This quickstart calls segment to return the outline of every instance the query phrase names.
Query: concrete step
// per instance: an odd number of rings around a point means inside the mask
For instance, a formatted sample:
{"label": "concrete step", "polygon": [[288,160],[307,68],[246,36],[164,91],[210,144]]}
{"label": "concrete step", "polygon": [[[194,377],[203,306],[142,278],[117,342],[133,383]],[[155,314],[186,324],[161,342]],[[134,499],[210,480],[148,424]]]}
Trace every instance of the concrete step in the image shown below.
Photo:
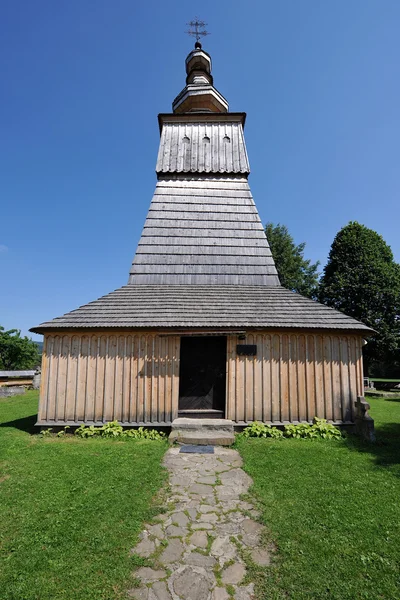
{"label": "concrete step", "polygon": [[234,425],[232,421],[221,419],[201,419],[179,418],[172,421],[171,432],[169,438],[171,443],[177,442],[182,444],[203,445],[219,445],[228,446],[234,444]]}

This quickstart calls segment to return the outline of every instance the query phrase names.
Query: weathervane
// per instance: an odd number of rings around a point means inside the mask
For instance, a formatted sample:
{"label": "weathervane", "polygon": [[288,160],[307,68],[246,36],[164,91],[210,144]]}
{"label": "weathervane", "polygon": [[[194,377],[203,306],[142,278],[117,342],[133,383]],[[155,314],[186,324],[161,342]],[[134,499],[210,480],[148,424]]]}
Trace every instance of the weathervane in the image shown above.
{"label": "weathervane", "polygon": [[198,18],[199,17],[195,17],[195,20],[190,21],[187,25],[192,28],[185,32],[189,35],[196,37],[196,44],[200,44],[200,48],[201,47],[200,40],[201,36],[205,36],[210,34],[205,29],[206,23]]}

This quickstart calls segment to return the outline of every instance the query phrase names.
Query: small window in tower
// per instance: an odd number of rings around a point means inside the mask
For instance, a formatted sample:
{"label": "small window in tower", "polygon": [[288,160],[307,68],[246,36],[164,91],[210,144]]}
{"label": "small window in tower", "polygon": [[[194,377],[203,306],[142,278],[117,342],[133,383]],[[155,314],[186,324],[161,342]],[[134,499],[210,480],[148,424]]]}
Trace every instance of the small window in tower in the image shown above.
{"label": "small window in tower", "polygon": [[230,143],[231,141],[230,137],[226,135],[225,135],[223,139],[224,142],[226,143]]}
{"label": "small window in tower", "polygon": [[183,138],[183,142],[186,144],[188,144],[190,141],[189,137],[186,136],[186,134]]}
{"label": "small window in tower", "polygon": [[203,137],[203,142],[207,144],[210,143],[210,139],[207,135]]}

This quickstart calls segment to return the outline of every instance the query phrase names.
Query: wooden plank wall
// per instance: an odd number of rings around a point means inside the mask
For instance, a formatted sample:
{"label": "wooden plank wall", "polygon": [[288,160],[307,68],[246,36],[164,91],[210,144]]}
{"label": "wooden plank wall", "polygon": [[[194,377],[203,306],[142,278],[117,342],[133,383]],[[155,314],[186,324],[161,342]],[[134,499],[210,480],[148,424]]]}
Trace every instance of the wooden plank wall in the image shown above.
{"label": "wooden plank wall", "polygon": [[41,387],[38,423],[98,423],[115,420],[125,423],[169,424],[177,415],[179,384],[179,362],[180,336],[163,336],[152,334],[115,334],[106,332],[95,334],[70,333],[46,336],[43,354]]}
{"label": "wooden plank wall", "polygon": [[[362,342],[361,336],[303,333],[280,333],[247,333],[246,340],[233,336],[228,336],[227,408],[226,417],[238,423],[250,422],[255,420],[277,424],[287,422],[310,421],[316,416],[337,422],[354,422],[354,404],[358,396],[363,394]],[[236,355],[236,344],[257,344],[257,355],[253,357]]]}
{"label": "wooden plank wall", "polygon": [[[50,334],[45,337],[38,424],[99,423],[115,420],[128,424],[168,425],[178,414],[180,335],[135,334],[107,332],[86,334],[69,332],[64,334]],[[336,422],[352,422],[354,418],[354,401],[363,393],[362,340],[360,336],[312,333],[248,332],[244,341],[235,335],[228,335],[226,417],[240,424],[256,420],[278,424],[286,422],[311,421],[315,415]],[[237,343],[257,344],[257,356],[236,356]]]}

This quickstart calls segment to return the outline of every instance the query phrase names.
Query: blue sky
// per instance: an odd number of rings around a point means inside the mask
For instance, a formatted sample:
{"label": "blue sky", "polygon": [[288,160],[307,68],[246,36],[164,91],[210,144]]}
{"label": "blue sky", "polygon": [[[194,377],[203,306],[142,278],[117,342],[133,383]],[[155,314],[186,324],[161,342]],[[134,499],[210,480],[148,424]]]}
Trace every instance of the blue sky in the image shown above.
{"label": "blue sky", "polygon": [[399,39],[400,3],[396,0],[337,0],[325,3],[318,0],[209,1],[139,2],[132,0],[34,0],[3,0],[0,23],[0,283],[0,324],[27,333],[29,327],[73,309],[125,284],[155,185],[155,165],[159,139],[157,113],[171,111],[171,102],[185,84],[184,59],[194,43],[184,33],[187,21],[197,14],[207,22],[211,33],[203,47],[212,54],[215,85],[230,102],[230,110],[248,112],[245,133],[252,172],[249,182],[262,220],[285,223],[297,242],[306,241],[306,257],[325,263],[334,235],[352,219],[378,231],[391,246],[396,260],[400,262],[400,173],[399,169],[400,113]]}

